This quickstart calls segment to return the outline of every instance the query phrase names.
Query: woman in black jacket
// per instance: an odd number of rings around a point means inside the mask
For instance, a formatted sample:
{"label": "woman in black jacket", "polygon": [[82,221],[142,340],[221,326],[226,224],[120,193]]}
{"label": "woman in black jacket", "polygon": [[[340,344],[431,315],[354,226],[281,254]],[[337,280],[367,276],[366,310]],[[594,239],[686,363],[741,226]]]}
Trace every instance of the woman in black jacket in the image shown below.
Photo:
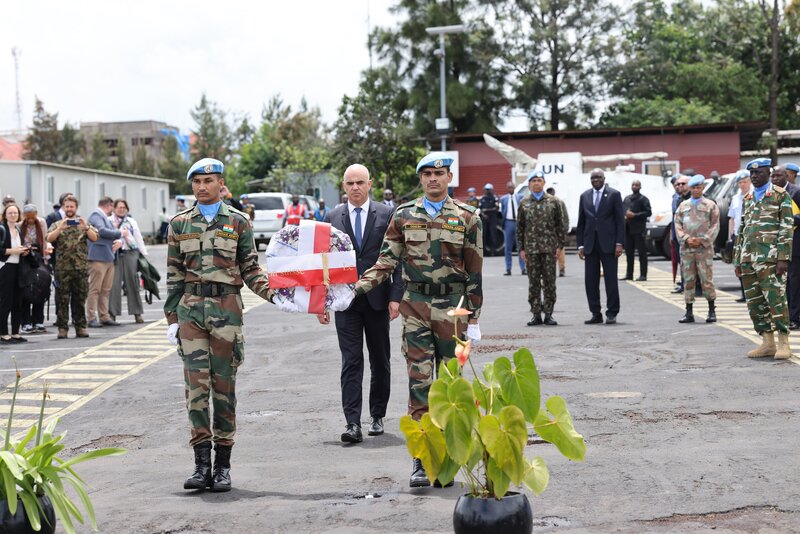
{"label": "woman in black jacket", "polygon": [[[22,238],[17,227],[20,217],[20,208],[15,204],[9,204],[3,213],[0,228],[0,343],[19,343],[28,341],[19,335],[20,323],[19,289],[17,279],[20,259],[28,254],[29,249],[22,245]],[[11,336],[8,331],[8,323],[9,313],[11,317]]]}

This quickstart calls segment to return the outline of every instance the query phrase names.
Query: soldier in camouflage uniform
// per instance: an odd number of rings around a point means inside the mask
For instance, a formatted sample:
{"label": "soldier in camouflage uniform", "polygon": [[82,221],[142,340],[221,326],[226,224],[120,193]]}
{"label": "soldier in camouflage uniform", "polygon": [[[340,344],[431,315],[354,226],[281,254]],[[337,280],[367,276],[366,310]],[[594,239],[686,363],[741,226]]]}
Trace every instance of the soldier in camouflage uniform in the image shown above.
{"label": "soldier in camouflage uniform", "polygon": [[[454,308],[465,298],[465,308],[472,312],[468,326],[465,317],[458,317],[458,335],[480,340],[478,323],[482,302],[482,226],[474,208],[447,195],[447,186],[453,178],[449,168],[453,161],[447,154],[434,152],[422,158],[416,167],[424,193],[423,197],[400,205],[389,223],[379,257],[375,265],[364,272],[356,287],[356,295],[364,294],[389,278],[398,263],[402,261],[405,290],[399,311],[404,318],[402,352],[406,359],[409,378],[409,392],[408,413],[417,421],[428,411],[428,393],[440,363],[454,357],[453,318],[446,315],[447,310]],[[415,459],[409,486],[418,487],[431,485],[420,460]]]}
{"label": "soldier in camouflage uniform", "polygon": [[[197,204],[176,214],[170,221],[168,231],[167,284],[168,294],[164,309],[169,326],[168,338],[177,345],[184,367],[186,405],[192,428],[190,444],[194,447],[196,469],[183,485],[185,489],[210,489],[218,492],[231,490],[230,457],[236,428],[235,409],[236,405],[235,386],[237,370],[244,360],[244,341],[242,335],[242,302],[239,289],[245,284],[262,298],[271,299],[268,278],[259,265],[249,217],[221,201],[220,190],[224,183],[222,176],[223,164],[217,160],[206,158],[195,163],[188,172]],[[216,451],[212,476],[211,463],[212,440]]]}
{"label": "soldier in camouflage uniform", "polygon": [[[789,343],[789,317],[785,291],[785,278],[791,257],[793,216],[790,197],[784,189],[770,183],[770,171],[771,159],[759,158],[748,163],[746,167],[749,171],[754,189],[744,197],[742,218],[735,245],[733,261],[737,275],[742,277],[748,309],[755,330],[762,338],[761,346],[747,353],[747,357],[763,357],[772,356],[776,359],[789,359],[792,355]],[[778,331],[779,341],[776,349],[774,331]]]}
{"label": "soldier in camouflage uniform", "polygon": [[57,249],[59,259],[55,267],[55,274],[57,305],[57,316],[56,325],[58,329],[57,338],[63,339],[68,337],[69,315],[70,307],[72,311],[72,321],[76,331],[76,337],[88,337],[85,304],[88,294],[88,281],[89,271],[87,238],[94,243],[98,238],[98,232],[81,217],[77,215],[78,201],[76,197],[69,195],[63,198],[61,206],[65,213],[65,218],[51,224],[46,239]]}
{"label": "soldier in camouflage uniform", "polygon": [[[555,189],[551,187],[546,190],[548,194],[553,195],[559,204],[561,210],[562,226],[564,230],[564,243],[566,244],[567,235],[570,230],[569,217],[566,204],[563,200],[555,195]],[[565,275],[566,262],[565,253],[565,247],[557,249],[556,256],[559,271],[558,276],[563,278]]]}
{"label": "soldier in camouflage uniform", "polygon": [[713,272],[714,240],[719,232],[719,209],[713,201],[703,197],[705,178],[701,175],[694,175],[688,183],[691,197],[680,204],[675,214],[674,223],[676,235],[681,247],[681,270],[684,281],[684,294],[686,306],[685,314],[678,322],[683,323],[694,323],[693,306],[695,298],[695,287],[698,277],[702,285],[703,293],[708,302],[709,310],[706,322],[716,322],[715,303],[716,294],[713,282]]}
{"label": "soldier in camouflage uniform", "polygon": [[[544,191],[545,177],[541,169],[528,174],[528,183],[531,195],[521,202],[517,218],[516,235],[520,256],[526,263],[529,286],[529,294],[528,299],[533,317],[526,325],[531,326],[544,324],[553,326],[557,324],[552,315],[556,299],[556,254],[558,249],[564,247],[564,235],[562,211],[558,199]],[[544,311],[544,319],[540,316]]]}

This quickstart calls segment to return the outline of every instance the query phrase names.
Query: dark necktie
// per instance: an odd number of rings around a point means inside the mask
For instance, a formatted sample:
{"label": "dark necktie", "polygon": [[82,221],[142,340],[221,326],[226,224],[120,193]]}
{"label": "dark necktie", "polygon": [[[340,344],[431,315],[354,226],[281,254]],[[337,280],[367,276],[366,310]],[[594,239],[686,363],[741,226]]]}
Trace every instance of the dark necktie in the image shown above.
{"label": "dark necktie", "polygon": [[596,190],[595,192],[594,209],[595,213],[597,213],[600,201],[600,198],[601,190]]}
{"label": "dark necktie", "polygon": [[512,219],[515,220],[516,220],[515,200],[514,196],[513,195],[509,197],[509,202],[511,203],[512,213]]}
{"label": "dark necktie", "polygon": [[362,242],[362,233],[361,214],[362,208],[358,207],[354,210],[356,214],[354,233],[357,247],[361,250]]}

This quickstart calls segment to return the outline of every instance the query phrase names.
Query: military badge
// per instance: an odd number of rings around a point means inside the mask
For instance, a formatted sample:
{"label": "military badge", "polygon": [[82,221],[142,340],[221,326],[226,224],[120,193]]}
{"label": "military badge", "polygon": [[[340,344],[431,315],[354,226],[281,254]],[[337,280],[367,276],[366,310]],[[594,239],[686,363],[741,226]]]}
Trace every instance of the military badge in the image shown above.
{"label": "military badge", "polygon": [[211,174],[213,171],[213,166],[212,164],[208,164],[204,166],[204,173],[207,174]]}
{"label": "military badge", "polygon": [[450,225],[456,226],[460,225],[460,221],[458,217],[448,217],[447,220],[447,224]]}
{"label": "military badge", "polygon": [[443,167],[443,161],[440,159],[435,161],[433,166],[436,168],[440,168]]}
{"label": "military badge", "polygon": [[226,224],[223,227],[223,231],[229,233],[235,232],[234,231],[234,229],[232,225]]}

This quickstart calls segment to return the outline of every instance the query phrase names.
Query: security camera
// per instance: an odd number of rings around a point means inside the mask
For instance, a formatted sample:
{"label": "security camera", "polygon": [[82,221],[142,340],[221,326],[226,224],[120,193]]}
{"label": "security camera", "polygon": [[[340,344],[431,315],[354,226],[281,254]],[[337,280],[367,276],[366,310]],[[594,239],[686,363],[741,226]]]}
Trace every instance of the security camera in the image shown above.
{"label": "security camera", "polygon": [[445,51],[441,48],[438,48],[433,51],[434,56],[440,59],[442,59],[444,56],[445,55]]}

